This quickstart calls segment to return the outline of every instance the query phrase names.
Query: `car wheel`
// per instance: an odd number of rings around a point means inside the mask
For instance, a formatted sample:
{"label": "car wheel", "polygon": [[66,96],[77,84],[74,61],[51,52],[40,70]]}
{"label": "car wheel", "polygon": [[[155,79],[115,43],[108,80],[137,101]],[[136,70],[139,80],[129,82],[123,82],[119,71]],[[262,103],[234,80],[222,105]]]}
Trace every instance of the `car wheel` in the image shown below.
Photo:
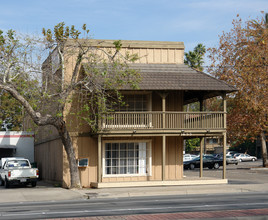
{"label": "car wheel", "polygon": [[255,158],[253,158],[252,160],[254,163],[255,159]]}
{"label": "car wheel", "polygon": [[235,165],[238,165],[238,163],[235,163]]}
{"label": "car wheel", "polygon": [[195,166],[194,164],[190,164],[190,166],[189,166],[191,170],[194,170]]}
{"label": "car wheel", "polygon": [[5,188],[9,188],[10,186],[10,184],[8,180],[6,178],[4,183],[5,187]]}
{"label": "car wheel", "polygon": [[38,182],[33,181],[35,182],[31,182],[32,187],[36,187],[37,183]]}
{"label": "car wheel", "polygon": [[239,159],[239,162],[242,162],[242,159]]}
{"label": "car wheel", "polygon": [[214,163],[214,169],[219,169],[220,166],[219,163]]}

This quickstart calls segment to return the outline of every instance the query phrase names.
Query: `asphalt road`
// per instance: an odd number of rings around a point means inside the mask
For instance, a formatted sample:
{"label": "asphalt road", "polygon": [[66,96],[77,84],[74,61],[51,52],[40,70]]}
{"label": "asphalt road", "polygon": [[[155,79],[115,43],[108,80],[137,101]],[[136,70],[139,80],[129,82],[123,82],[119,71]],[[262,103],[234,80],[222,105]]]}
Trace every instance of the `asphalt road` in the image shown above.
{"label": "asphalt road", "polygon": [[[267,191],[261,192],[231,193],[227,193],[221,194],[221,192],[214,194],[184,195],[168,196],[140,197],[108,199],[75,200],[40,202],[25,202],[4,204],[0,204],[0,219],[42,219],[80,217],[99,216],[143,215],[145,214],[176,213],[183,213],[223,211],[234,212],[253,210],[265,210],[268,214],[268,188]],[[258,167],[261,163],[261,161],[255,162],[244,162],[237,165],[227,165],[227,177],[229,180],[229,184],[252,184],[256,185],[268,182],[268,171],[250,170],[250,168]],[[223,169],[215,170],[204,169],[204,176],[213,177],[220,177]],[[199,169],[194,170],[186,170],[184,174],[188,176],[199,176]],[[33,188],[27,188],[28,191]]]}
{"label": "asphalt road", "polygon": [[268,209],[268,193],[245,193],[243,194],[201,195],[181,196],[142,197],[134,198],[108,199],[102,199],[78,201],[35,203],[30,203],[1,205],[0,210],[1,215],[0,219],[36,219],[59,218],[76,217],[126,215],[148,214],[173,213],[199,211],[205,212],[208,211],[213,211],[251,209]]}

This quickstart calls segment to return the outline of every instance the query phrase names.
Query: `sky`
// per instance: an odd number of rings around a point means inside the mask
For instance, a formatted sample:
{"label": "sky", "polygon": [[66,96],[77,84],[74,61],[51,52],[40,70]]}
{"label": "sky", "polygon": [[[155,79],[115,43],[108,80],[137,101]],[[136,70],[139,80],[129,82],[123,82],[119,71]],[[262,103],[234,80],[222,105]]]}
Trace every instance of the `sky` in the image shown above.
{"label": "sky", "polygon": [[193,49],[198,43],[204,44],[206,48],[216,46],[223,31],[227,32],[231,30],[232,26],[232,21],[239,14],[243,20],[254,19],[262,16],[261,11],[268,12],[268,0],[7,0],[0,0],[0,29],[5,31],[9,29],[15,30],[21,33],[34,34],[41,34],[42,28],[52,28],[60,22],[65,22],[66,25],[74,25],[78,28],[85,24],[90,30],[93,39],[131,40],[160,41],[180,41],[184,42],[186,52]]}

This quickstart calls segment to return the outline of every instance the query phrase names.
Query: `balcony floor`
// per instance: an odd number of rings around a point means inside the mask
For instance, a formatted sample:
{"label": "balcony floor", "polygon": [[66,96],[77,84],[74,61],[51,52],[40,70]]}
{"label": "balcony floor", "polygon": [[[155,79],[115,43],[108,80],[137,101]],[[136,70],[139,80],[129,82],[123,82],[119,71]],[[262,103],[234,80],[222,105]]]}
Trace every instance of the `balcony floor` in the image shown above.
{"label": "balcony floor", "polygon": [[181,136],[185,137],[198,136],[215,136],[224,135],[222,134],[226,132],[226,129],[213,129],[209,130],[205,129],[191,129],[187,130],[171,129],[139,129],[135,130],[127,129],[119,129],[115,130],[111,129],[106,129],[101,131],[97,134],[104,136],[116,136],[114,137],[121,136],[159,136],[163,135],[174,136]]}

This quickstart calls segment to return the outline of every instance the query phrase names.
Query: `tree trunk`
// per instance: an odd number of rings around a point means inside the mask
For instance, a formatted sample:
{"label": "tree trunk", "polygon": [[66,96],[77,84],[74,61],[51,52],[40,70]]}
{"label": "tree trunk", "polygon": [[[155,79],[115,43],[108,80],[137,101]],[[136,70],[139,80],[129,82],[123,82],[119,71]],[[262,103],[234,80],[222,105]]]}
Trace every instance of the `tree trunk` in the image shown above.
{"label": "tree trunk", "polygon": [[261,141],[262,151],[263,167],[267,167],[268,166],[267,161],[267,152],[266,141],[266,137],[264,131],[262,131],[260,137],[261,135]]}
{"label": "tree trunk", "polygon": [[35,111],[27,100],[21,95],[19,93],[12,85],[7,85],[0,83],[0,89],[3,89],[10,93],[12,96],[22,104],[29,115],[33,120],[35,124],[39,126],[52,125],[56,128],[58,132],[64,146],[65,150],[67,154],[70,170],[71,180],[71,188],[79,188],[81,187],[79,175],[78,167],[74,150],[70,136],[65,123],[63,119],[59,117],[52,117],[51,115],[47,115],[43,117],[42,117],[40,113]]}
{"label": "tree trunk", "polygon": [[57,126],[58,131],[66,152],[67,154],[69,165],[71,180],[71,184],[70,188],[81,188],[81,185],[80,180],[78,167],[76,159],[75,153],[70,136],[65,123],[62,119],[61,121],[61,126],[59,127]]}

